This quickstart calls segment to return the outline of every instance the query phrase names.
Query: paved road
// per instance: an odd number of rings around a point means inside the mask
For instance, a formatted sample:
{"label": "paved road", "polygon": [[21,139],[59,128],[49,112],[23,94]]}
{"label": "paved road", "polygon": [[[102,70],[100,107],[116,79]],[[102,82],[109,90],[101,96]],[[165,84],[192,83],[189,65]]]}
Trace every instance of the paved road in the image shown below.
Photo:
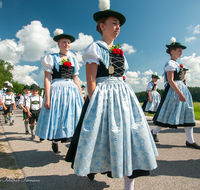
{"label": "paved road", "polygon": [[[123,179],[110,179],[103,175],[99,174],[96,176],[94,181],[90,181],[87,177],[82,177],[76,176],[70,166],[70,163],[65,162],[64,159],[70,143],[59,144],[59,153],[56,154],[51,151],[51,141],[44,141],[40,143],[38,138],[31,140],[29,135],[24,134],[25,130],[22,120],[22,110],[14,110],[14,125],[10,126],[7,124],[3,124],[3,128],[7,139],[21,169],[26,177],[27,184],[30,190],[99,190],[105,189],[114,190],[123,190]],[[135,190],[196,190],[200,189],[200,150],[192,149],[185,146],[186,139],[183,127],[179,129],[165,129],[159,133],[158,137],[160,141],[157,145],[159,156],[157,159],[158,167],[157,169],[151,172],[151,176],[138,178],[135,181]],[[196,142],[200,144],[200,122],[198,122],[196,128],[194,128],[194,135]],[[152,118],[147,116],[147,119],[151,129],[155,127],[152,123]]]}

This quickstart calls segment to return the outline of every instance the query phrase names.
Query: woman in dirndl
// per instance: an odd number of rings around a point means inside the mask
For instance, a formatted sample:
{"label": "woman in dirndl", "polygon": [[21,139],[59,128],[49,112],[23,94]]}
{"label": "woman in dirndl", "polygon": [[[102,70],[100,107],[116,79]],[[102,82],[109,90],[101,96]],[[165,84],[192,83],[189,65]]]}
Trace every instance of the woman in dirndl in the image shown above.
{"label": "woman in dirndl", "polygon": [[[41,63],[43,67],[45,74],[44,83],[45,93],[43,106],[42,106],[39,119],[37,125],[35,134],[42,140],[47,139],[52,141],[52,149],[56,154],[58,151],[58,141],[67,142],[73,135],[79,119],[81,113],[83,102],[82,94],[78,76],[79,72],[79,67],[78,63],[76,59],[70,55],[69,51],[71,43],[75,41],[74,37],[68,34],[63,33],[63,30],[57,28],[54,33],[55,34],[54,41],[56,41],[60,50],[60,53],[49,54],[45,56]],[[52,82],[50,81],[52,76]]]}
{"label": "woman in dirndl", "polygon": [[157,91],[157,85],[156,83],[158,79],[160,79],[158,75],[152,74],[152,78],[151,82],[148,83],[146,91],[147,91],[146,99],[145,100],[142,106],[142,108],[145,114],[148,113],[146,112],[153,114],[154,112],[155,114],[159,105],[160,101],[161,98],[159,93]]}
{"label": "woman in dirndl", "polygon": [[160,130],[164,127],[173,128],[184,127],[187,140],[186,141],[186,146],[193,148],[200,149],[200,146],[194,141],[193,132],[193,126],[195,126],[195,120],[192,97],[187,87],[183,82],[183,74],[184,70],[182,64],[177,63],[177,59],[181,57],[183,48],[184,50],[187,47],[176,41],[176,40],[173,36],[170,41],[170,45],[166,45],[167,49],[166,52],[170,55],[171,59],[166,63],[164,67],[164,71],[165,89],[161,98],[161,101],[157,111],[153,119],[155,125],[157,125],[155,129],[152,130],[152,134],[155,142],[159,142],[157,135]]}
{"label": "woman in dirndl", "polygon": [[154,142],[147,122],[138,100],[129,84],[123,81],[123,77],[124,71],[128,69],[128,64],[122,50],[117,46],[112,45],[120,32],[120,28],[126,21],[125,16],[120,13],[110,9],[106,9],[95,13],[93,17],[97,24],[97,31],[102,35],[102,41],[97,41],[89,45],[86,49],[83,55],[83,59],[86,67],[86,73],[88,93],[88,98],[83,108],[82,114],[67,154],[65,160],[72,163],[76,175],[83,176],[87,175],[92,180],[96,173],[101,173],[113,178],[120,178],[124,177],[124,188],[132,190],[134,187],[134,178],[141,176],[149,175],[149,171],[155,169],[157,165],[155,157],[158,155],[156,147]]}

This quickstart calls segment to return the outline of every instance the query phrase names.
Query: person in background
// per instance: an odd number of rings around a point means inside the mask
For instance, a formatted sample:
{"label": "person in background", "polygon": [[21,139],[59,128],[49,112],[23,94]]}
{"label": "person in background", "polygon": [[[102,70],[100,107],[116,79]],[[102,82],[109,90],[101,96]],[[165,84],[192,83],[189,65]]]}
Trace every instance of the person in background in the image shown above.
{"label": "person in background", "polygon": [[5,123],[9,122],[7,120],[7,115],[9,116],[10,124],[11,125],[13,125],[13,112],[12,114],[13,108],[16,109],[14,97],[14,93],[13,95],[12,90],[11,88],[7,88],[6,91],[6,95],[3,96],[2,101],[2,105],[4,112]]}
{"label": "person in background", "polygon": [[186,86],[186,78],[185,80],[186,71],[190,70],[185,67],[183,67],[183,82]]}
{"label": "person in background", "polygon": [[186,136],[186,146],[191,148],[200,149],[200,146],[194,141],[193,132],[193,126],[195,126],[195,118],[194,113],[193,102],[191,94],[186,86],[183,82],[183,74],[184,72],[182,64],[177,63],[177,59],[181,57],[183,49],[187,48],[179,42],[176,42],[176,40],[173,36],[170,41],[170,45],[166,45],[167,49],[166,51],[170,56],[170,60],[166,63],[164,67],[165,85],[166,86],[161,99],[161,102],[153,119],[155,125],[157,125],[155,129],[152,130],[152,134],[155,142],[159,142],[157,135],[159,131],[163,129],[163,127],[173,128],[184,127]]}
{"label": "person in background", "polygon": [[83,98],[85,101],[87,97],[85,89],[85,85],[82,85],[81,88]]}
{"label": "person in background", "polygon": [[22,96],[20,96],[20,99],[19,104],[21,108],[23,111],[23,117],[25,128],[25,133],[28,134],[29,134],[28,125],[29,120],[27,108],[26,110],[26,103],[28,98],[29,100],[30,96],[30,87],[29,85],[25,85],[23,89],[23,90],[25,94]]}
{"label": "person in background", "polygon": [[56,29],[54,32],[55,36],[53,39],[57,44],[59,48],[60,52],[46,55],[41,62],[45,74],[44,81],[45,95],[44,99],[44,103],[42,107],[39,120],[37,124],[36,131],[36,135],[42,140],[52,140],[52,149],[54,153],[58,153],[58,142],[64,143],[70,140],[73,135],[80,116],[83,104],[83,101],[81,89],[78,76],[79,74],[79,65],[77,60],[73,57],[71,55],[69,51],[72,43],[76,40],[74,37],[68,34],[66,34],[60,29]]}
{"label": "person in background", "polygon": [[30,127],[31,133],[31,138],[33,139],[35,138],[34,129],[35,122],[37,122],[39,117],[41,106],[42,108],[42,102],[43,100],[41,96],[39,96],[39,88],[36,84],[32,84],[30,89],[32,94],[28,99],[27,97],[26,104],[26,109],[28,114]]}
{"label": "person in background", "polygon": [[158,75],[152,74],[152,78],[151,82],[149,82],[146,89],[147,93],[145,100],[142,106],[142,108],[145,114],[148,113],[146,112],[153,114],[154,112],[155,114],[159,105],[160,101],[161,98],[159,93],[157,91],[157,85],[156,83],[158,79],[160,79]]}

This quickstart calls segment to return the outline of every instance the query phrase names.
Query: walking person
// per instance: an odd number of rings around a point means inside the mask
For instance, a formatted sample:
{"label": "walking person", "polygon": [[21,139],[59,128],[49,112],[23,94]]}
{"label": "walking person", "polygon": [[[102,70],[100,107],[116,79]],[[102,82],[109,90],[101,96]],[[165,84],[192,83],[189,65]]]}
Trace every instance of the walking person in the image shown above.
{"label": "walking person", "polygon": [[102,41],[96,41],[87,47],[83,55],[84,63],[86,67],[86,73],[88,93],[88,105],[87,109],[83,108],[85,114],[81,115],[79,124],[76,128],[81,127],[77,148],[73,143],[73,139],[77,137],[76,131],[65,160],[72,163],[75,174],[82,176],[87,175],[90,179],[94,179],[94,175],[97,173],[107,174],[108,177],[119,178],[124,177],[124,189],[134,189],[134,178],[141,176],[149,175],[149,170],[154,170],[157,166],[155,158],[158,154],[155,144],[151,135],[149,127],[140,105],[132,89],[122,78],[124,71],[128,69],[128,64],[119,45],[114,46],[114,41],[117,37],[120,31],[120,27],[126,22],[125,16],[120,13],[110,9],[106,9],[95,13],[93,17],[97,24],[97,31],[102,35]]}
{"label": "walking person", "polygon": [[83,103],[83,99],[80,85],[78,76],[79,74],[79,65],[76,59],[70,55],[69,51],[71,44],[75,41],[74,37],[68,34],[63,33],[63,30],[57,28],[55,32],[54,31],[55,36],[53,39],[57,44],[59,48],[60,52],[59,53],[49,54],[45,56],[41,63],[45,74],[44,81],[45,94],[44,97],[44,103],[42,107],[39,120],[37,124],[36,130],[36,134],[40,139],[41,141],[46,139],[52,141],[52,149],[56,154],[58,151],[58,141],[61,141],[61,143],[67,142],[73,135],[80,116]]}
{"label": "walking person", "polygon": [[157,127],[151,131],[155,142],[159,142],[157,135],[160,130],[164,127],[173,128],[184,127],[186,135],[186,146],[193,148],[200,149],[200,146],[194,141],[193,132],[193,126],[195,126],[195,119],[193,105],[192,97],[187,87],[183,82],[183,76],[184,70],[182,64],[177,63],[177,59],[181,57],[183,48],[184,50],[187,47],[176,41],[176,40],[173,36],[170,42],[170,45],[166,45],[167,49],[166,51],[170,56],[171,59],[166,63],[164,67],[164,71],[165,89],[161,99],[161,102],[157,111],[153,119],[154,123]]}
{"label": "walking person", "polygon": [[29,134],[28,125],[29,121],[28,112],[26,108],[26,103],[28,98],[29,99],[31,95],[30,92],[30,87],[29,85],[25,85],[23,89],[23,90],[25,94],[21,96],[20,95],[19,105],[23,111],[23,117],[25,128],[25,133],[28,134]]}
{"label": "walking person", "polygon": [[158,79],[160,79],[158,75],[152,74],[152,78],[151,82],[148,83],[146,91],[147,91],[147,94],[144,102],[142,106],[142,108],[145,114],[148,113],[146,112],[153,114],[154,112],[155,114],[159,105],[160,101],[161,98],[159,93],[157,91],[157,85],[156,83]]}

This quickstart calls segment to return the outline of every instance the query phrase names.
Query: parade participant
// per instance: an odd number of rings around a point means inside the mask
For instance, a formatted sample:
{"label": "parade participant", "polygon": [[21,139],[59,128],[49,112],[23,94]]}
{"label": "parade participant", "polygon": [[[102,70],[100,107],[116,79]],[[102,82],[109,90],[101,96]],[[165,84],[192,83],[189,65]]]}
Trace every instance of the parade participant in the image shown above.
{"label": "parade participant", "polygon": [[[128,68],[128,64],[119,45],[114,47],[113,42],[120,32],[120,28],[125,22],[125,17],[120,13],[110,9],[108,8],[95,13],[93,17],[97,24],[97,31],[102,35],[102,41],[96,41],[87,47],[83,55],[84,63],[86,67],[86,73],[89,103],[85,115],[83,119],[82,126],[78,142],[77,150],[71,150],[71,144],[65,160],[73,163],[72,166],[76,174],[82,176],[88,175],[89,179],[93,179],[95,173],[100,173],[107,174],[108,177],[119,178],[124,177],[125,189],[134,189],[134,178],[145,175],[149,175],[149,170],[154,170],[157,166],[155,158],[158,154],[147,122],[140,105],[130,85],[124,82],[122,77],[124,73]],[[71,155],[74,151],[75,155]],[[82,121],[82,114],[80,118]],[[74,137],[76,137],[76,131]],[[77,127],[79,127],[80,122]]]}
{"label": "parade participant", "polygon": [[30,97],[30,87],[29,85],[25,85],[23,89],[23,90],[25,94],[22,96],[20,96],[19,106],[20,104],[20,106],[23,110],[23,117],[25,128],[25,133],[28,134],[29,134],[28,125],[29,120],[28,115],[28,114],[26,107],[27,98],[28,100]]}
{"label": "parade participant", "polygon": [[160,79],[158,75],[152,74],[152,78],[151,82],[148,83],[146,91],[147,91],[147,94],[144,102],[142,106],[142,108],[146,115],[147,111],[149,113],[155,113],[159,105],[160,101],[160,94],[156,91],[157,89],[157,85],[156,83],[158,79]]}
{"label": "parade participant", "polygon": [[186,86],[186,78],[185,80],[186,71],[190,70],[185,67],[183,67],[183,82]]}
{"label": "parade participant", "polygon": [[86,97],[85,85],[82,85],[81,87],[83,99],[86,100],[87,96]]}
{"label": "parade participant", "polygon": [[[42,140],[47,139],[52,141],[52,149],[56,154],[58,151],[58,141],[61,141],[63,143],[68,141],[73,135],[80,116],[82,107],[83,105],[83,101],[81,89],[78,76],[79,72],[79,65],[76,59],[70,55],[69,51],[71,44],[76,40],[73,36],[63,33],[63,30],[57,28],[54,33],[55,37],[53,39],[57,44],[60,50],[60,53],[49,54],[45,56],[41,63],[43,67],[45,73],[44,84],[45,91],[44,104],[41,110],[40,117],[36,129],[36,135]],[[50,81],[52,76],[52,82]]]}
{"label": "parade participant", "polygon": [[183,48],[184,50],[187,47],[176,41],[176,40],[173,36],[170,42],[170,45],[166,45],[167,49],[166,52],[170,55],[171,59],[165,64],[164,69],[164,74],[166,86],[163,94],[161,100],[161,102],[155,115],[153,119],[155,125],[157,126],[152,132],[155,142],[159,142],[157,135],[160,130],[164,127],[175,128],[180,127],[184,127],[186,135],[187,140],[186,142],[186,146],[198,149],[200,149],[200,146],[194,141],[193,132],[193,126],[195,126],[195,119],[193,105],[192,97],[186,85],[184,85],[182,75],[183,77],[183,65],[177,63],[177,59],[181,57]]}
{"label": "parade participant", "polygon": [[34,129],[35,121],[37,122],[39,117],[41,106],[42,108],[42,102],[43,100],[41,96],[39,96],[38,91],[39,93],[39,88],[36,84],[32,84],[30,89],[32,94],[29,98],[26,99],[26,109],[28,114],[30,127],[31,133],[31,138],[33,139],[35,138]]}
{"label": "parade participant", "polygon": [[4,110],[4,113],[5,123],[7,123],[7,115],[9,116],[10,124],[11,125],[13,125],[13,116],[12,112],[13,108],[16,109],[15,103],[14,96],[12,92],[12,89],[8,88],[6,90],[6,96],[5,94],[2,98],[2,106]]}
{"label": "parade participant", "polygon": [[2,97],[7,94],[6,93],[7,86],[9,82],[10,81],[5,81],[3,85],[3,87],[0,91],[0,110],[3,110],[2,103]]}

